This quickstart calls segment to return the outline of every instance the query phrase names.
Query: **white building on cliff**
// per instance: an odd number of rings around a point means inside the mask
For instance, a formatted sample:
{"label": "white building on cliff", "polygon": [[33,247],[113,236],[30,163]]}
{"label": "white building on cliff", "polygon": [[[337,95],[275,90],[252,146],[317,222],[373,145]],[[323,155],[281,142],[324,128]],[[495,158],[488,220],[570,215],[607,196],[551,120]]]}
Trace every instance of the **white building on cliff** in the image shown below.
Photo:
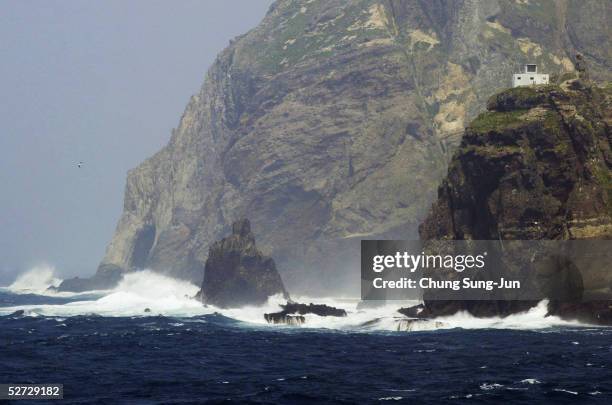
{"label": "white building on cliff", "polygon": [[549,83],[549,74],[541,74],[537,72],[537,64],[525,64],[523,73],[513,74],[512,87],[525,86],[532,85],[545,84]]}

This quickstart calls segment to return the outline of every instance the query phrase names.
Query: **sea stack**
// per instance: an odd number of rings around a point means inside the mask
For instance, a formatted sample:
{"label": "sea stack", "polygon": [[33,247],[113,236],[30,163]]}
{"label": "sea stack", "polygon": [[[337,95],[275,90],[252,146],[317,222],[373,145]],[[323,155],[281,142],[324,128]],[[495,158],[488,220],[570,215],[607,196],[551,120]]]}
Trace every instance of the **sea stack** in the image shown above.
{"label": "sea stack", "polygon": [[281,294],[288,300],[289,296],[284,286],[273,259],[263,254],[256,246],[249,219],[241,219],[233,223],[231,235],[211,245],[205,267],[202,288],[198,295],[204,303],[223,308],[264,304],[271,295]]}

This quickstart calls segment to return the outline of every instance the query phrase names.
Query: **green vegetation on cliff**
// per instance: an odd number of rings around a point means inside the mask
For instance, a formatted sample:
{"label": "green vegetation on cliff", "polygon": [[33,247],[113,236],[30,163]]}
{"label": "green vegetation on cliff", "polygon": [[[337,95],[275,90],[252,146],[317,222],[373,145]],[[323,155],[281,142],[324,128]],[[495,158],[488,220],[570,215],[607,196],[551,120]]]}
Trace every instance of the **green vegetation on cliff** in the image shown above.
{"label": "green vegetation on cliff", "polygon": [[528,110],[517,110],[506,112],[488,111],[481,114],[470,124],[469,129],[479,133],[485,133],[491,131],[502,131],[521,124],[523,122],[520,118]]}
{"label": "green vegetation on cliff", "polygon": [[[420,237],[425,240],[425,250],[442,240],[457,239],[499,241],[503,254],[513,258],[530,257],[529,262],[504,267],[503,277],[510,279],[539,280],[542,258],[532,261],[541,253],[536,244],[514,245],[512,241],[595,239],[612,240],[612,139],[610,126],[612,119],[610,82],[600,86],[585,80],[573,80],[558,86],[537,86],[505,90],[491,97],[487,105],[489,111],[478,116],[467,129],[438,192],[438,198],[420,229]],[[546,258],[554,265],[545,269],[555,275],[545,282],[549,313],[570,319],[578,319],[591,323],[612,324],[612,308],[609,301],[582,300],[583,294],[602,297],[612,283],[612,272],[606,267],[588,260],[563,267],[556,256]],[[432,300],[425,292],[425,306],[418,316],[433,317],[465,310],[477,316],[503,316],[526,310],[538,302],[508,299],[484,301]],[[435,274],[445,279],[457,277],[455,272]],[[604,249],[596,254],[610,254]],[[610,259],[604,255],[603,264]]]}
{"label": "green vegetation on cliff", "polygon": [[488,111],[478,116],[467,128],[460,147],[450,165],[447,177],[439,191],[438,200],[420,229],[424,239],[557,239],[612,238],[611,186],[612,174],[612,140],[610,130],[612,92],[608,91],[608,83],[601,86],[575,79],[563,89],[558,86],[539,86],[509,89],[492,96],[488,103]]}
{"label": "green vegetation on cliff", "polygon": [[[248,214],[262,251],[273,256],[288,288],[295,292],[324,294],[331,285],[344,285],[351,294],[358,288],[358,281],[344,264],[358,255],[360,238],[415,239],[417,225],[425,215],[466,125],[485,107],[487,96],[509,85],[512,74],[525,62],[537,63],[542,72],[561,74],[575,69],[570,58],[577,51],[587,55],[593,78],[610,78],[609,59],[601,49],[611,49],[609,36],[602,35],[606,20],[602,2],[558,4],[549,0],[468,2],[347,0],[277,0],[257,27],[230,42],[210,68],[201,89],[192,98],[165,148],[128,173],[124,210],[98,271],[130,271],[142,266],[200,284],[210,245],[224,236],[233,220]],[[521,114],[497,110],[482,117],[472,126],[485,138],[491,128],[505,143],[506,151],[518,147],[495,128],[513,123]],[[526,157],[534,153],[531,148],[522,145]],[[486,146],[478,156],[487,156]]]}

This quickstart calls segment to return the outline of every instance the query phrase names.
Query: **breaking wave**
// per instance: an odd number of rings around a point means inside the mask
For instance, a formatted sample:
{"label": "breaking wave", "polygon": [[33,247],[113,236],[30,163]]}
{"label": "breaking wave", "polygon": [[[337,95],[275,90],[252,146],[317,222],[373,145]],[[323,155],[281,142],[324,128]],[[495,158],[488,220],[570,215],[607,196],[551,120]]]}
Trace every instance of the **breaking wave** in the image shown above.
{"label": "breaking wave", "polygon": [[[274,328],[279,326],[267,325],[262,314],[280,311],[285,302],[281,295],[272,296],[264,306],[250,306],[233,309],[223,309],[212,306],[204,306],[194,297],[200,287],[188,282],[178,280],[147,270],[127,274],[115,289],[88,296],[75,295],[70,302],[58,304],[24,305],[0,308],[0,314],[8,314],[21,309],[31,316],[57,316],[61,317],[92,314],[111,317],[122,316],[154,316],[191,317],[218,313],[226,317],[249,324]],[[546,316],[548,302],[544,301],[528,311],[505,317],[477,318],[465,312],[429,320],[411,320],[396,312],[399,308],[418,304],[414,301],[389,301],[381,305],[359,305],[359,298],[317,298],[302,296],[292,296],[295,302],[325,304],[347,310],[348,317],[323,317],[311,314],[305,315],[305,324],[300,328],[320,328],[334,330],[363,331],[418,331],[461,328],[467,329],[541,329],[559,326],[575,326],[579,323],[565,321],[553,316]],[[53,267],[38,267],[19,277],[8,289],[13,292],[43,292],[51,285],[56,285],[60,281],[53,276]]]}
{"label": "breaking wave", "polygon": [[177,280],[147,270],[138,272],[127,274],[115,289],[104,291],[98,291],[94,299],[87,299],[79,300],[80,295],[76,294],[74,301],[62,304],[29,305],[0,308],[1,312],[23,310],[29,315],[64,316],[89,315],[93,314],[103,316],[129,316],[146,315],[193,316],[206,313],[200,303],[192,298],[198,291],[198,287],[188,282]]}
{"label": "breaking wave", "polygon": [[518,313],[504,317],[477,318],[466,312],[460,312],[451,316],[439,317],[432,321],[439,322],[443,325],[439,327],[449,329],[453,328],[472,329],[543,329],[560,326],[577,326],[582,325],[578,322],[574,321],[566,321],[556,316],[546,316],[547,312],[548,300],[541,300],[538,305],[524,312]]}
{"label": "breaking wave", "polygon": [[16,280],[8,287],[8,290],[16,294],[25,293],[31,293],[44,294],[50,286],[56,287],[60,284],[62,280],[54,276],[55,270],[53,266],[46,264],[41,264],[18,276]]}

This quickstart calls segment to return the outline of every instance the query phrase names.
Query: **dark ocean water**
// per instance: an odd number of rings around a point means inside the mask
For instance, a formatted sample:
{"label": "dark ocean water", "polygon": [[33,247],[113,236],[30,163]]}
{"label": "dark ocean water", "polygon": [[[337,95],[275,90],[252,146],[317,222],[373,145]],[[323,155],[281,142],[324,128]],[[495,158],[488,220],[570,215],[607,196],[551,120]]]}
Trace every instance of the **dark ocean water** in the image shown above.
{"label": "dark ocean water", "polygon": [[[420,332],[377,332],[337,331],[282,327],[275,328],[256,326],[215,314],[186,318],[162,317],[101,317],[97,316],[49,317],[0,317],[0,383],[64,383],[64,402],[109,404],[120,403],[287,403],[493,403],[497,402],[536,403],[612,402],[612,330],[603,328],[552,328],[541,330],[468,330],[458,329]],[[64,299],[13,294],[1,292],[0,307],[29,303],[64,303]]]}

